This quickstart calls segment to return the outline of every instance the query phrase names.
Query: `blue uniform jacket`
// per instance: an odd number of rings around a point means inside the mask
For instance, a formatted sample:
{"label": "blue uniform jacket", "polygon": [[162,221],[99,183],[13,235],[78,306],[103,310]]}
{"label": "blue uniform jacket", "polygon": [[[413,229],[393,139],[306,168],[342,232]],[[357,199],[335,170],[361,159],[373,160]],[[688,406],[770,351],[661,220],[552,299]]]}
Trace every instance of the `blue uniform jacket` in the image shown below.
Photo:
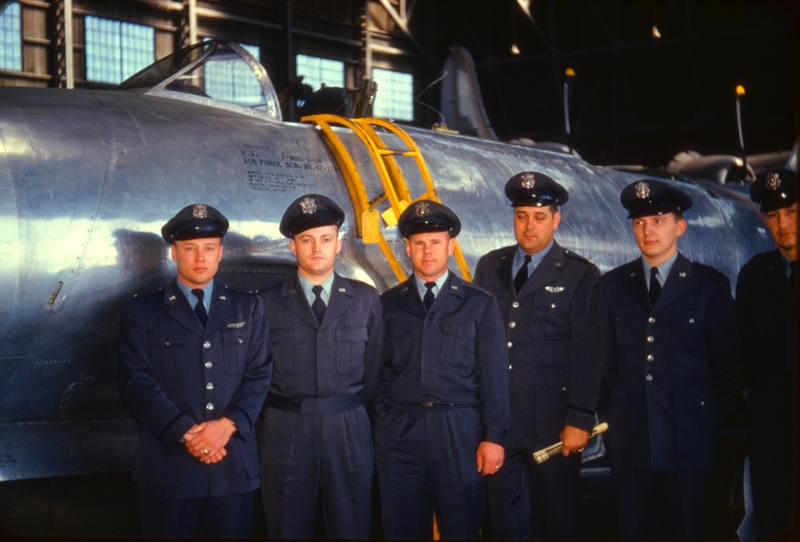
{"label": "blue uniform jacket", "polygon": [[428,312],[423,305],[416,288],[413,277],[384,293],[382,298],[386,338],[384,348],[384,369],[377,404],[378,409],[386,408],[393,403],[420,403],[480,405],[486,441],[502,445],[511,420],[508,390],[508,355],[502,321],[495,297],[484,289],[464,281],[451,272]]}
{"label": "blue uniform jacket", "polygon": [[556,442],[564,425],[570,425],[591,432],[594,422],[594,413],[605,370],[603,355],[599,296],[597,282],[600,276],[598,268],[586,259],[555,243],[528,279],[519,294],[515,296],[511,270],[517,245],[502,248],[484,255],[477,264],[474,282],[488,289],[497,297],[506,330],[510,361],[511,428],[506,439],[506,450],[532,450]]}
{"label": "blue uniform jacket", "polygon": [[[261,301],[257,296],[229,291],[216,280],[206,328],[204,330],[175,280],[152,295],[138,296],[126,302],[123,309],[119,349],[119,388],[122,398],[135,417],[140,427],[133,476],[139,489],[171,498],[214,498],[241,494],[259,487],[257,445],[253,426],[261,410],[269,387],[272,367],[272,352]],[[226,446],[227,457],[215,464],[207,465],[190,455],[181,439],[194,424],[226,417],[235,423],[237,429]]]}
{"label": "blue uniform jacket", "polygon": [[670,471],[702,468],[712,465],[716,456],[721,416],[733,411],[741,380],[741,365],[737,359],[740,344],[736,328],[736,311],[727,277],[716,269],[692,262],[679,253],[655,305],[650,302],[641,258],[610,271],[600,279],[601,305],[607,364],[607,381],[611,396],[608,437],[612,464],[653,471]]}
{"label": "blue uniform jacket", "polygon": [[[794,389],[794,366],[795,296],[789,281],[780,251],[775,250],[756,255],[742,267],[736,287],[736,301],[744,351],[745,385],[760,393],[771,395],[776,393],[782,396],[791,396]],[[764,401],[769,401],[770,397],[764,397]]]}
{"label": "blue uniform jacket", "polygon": [[270,393],[285,398],[297,399],[314,398],[335,398],[359,395],[365,407],[376,391],[380,376],[383,333],[380,298],[376,290],[367,284],[346,279],[335,273],[326,310],[321,326],[317,321],[296,276],[291,277],[282,284],[276,285],[259,294],[263,301],[275,354],[274,374]]}

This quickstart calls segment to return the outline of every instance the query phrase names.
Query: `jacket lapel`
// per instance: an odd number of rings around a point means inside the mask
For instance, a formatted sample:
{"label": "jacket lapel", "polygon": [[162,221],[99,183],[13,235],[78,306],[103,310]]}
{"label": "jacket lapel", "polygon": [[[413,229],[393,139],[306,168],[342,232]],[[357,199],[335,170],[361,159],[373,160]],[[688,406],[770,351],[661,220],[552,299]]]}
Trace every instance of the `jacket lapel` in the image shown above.
{"label": "jacket lapel", "polygon": [[630,282],[628,287],[624,289],[625,294],[630,296],[634,302],[641,306],[644,312],[650,313],[653,307],[650,300],[644,273],[644,269],[641,256],[625,265],[625,273]]}
{"label": "jacket lapel", "polygon": [[405,281],[401,287],[399,302],[403,309],[407,312],[413,314],[425,315],[427,312],[421,300],[416,288],[415,279],[415,275],[412,273],[409,278]]}
{"label": "jacket lapel", "polygon": [[498,265],[496,269],[497,278],[504,289],[513,297],[515,294],[511,275],[514,257],[517,247],[516,245],[509,247],[499,255]]}
{"label": "jacket lapel", "polygon": [[436,297],[431,307],[430,312],[444,310],[460,303],[464,296],[463,285],[460,278],[450,271],[449,275],[442,288]]}
{"label": "jacket lapel", "polygon": [[[654,311],[663,308],[684,293],[687,289],[685,282],[692,279],[692,271],[691,262],[681,254],[679,252],[677,258],[674,263],[653,308]],[[642,265],[642,274],[644,273]]]}
{"label": "jacket lapel", "polygon": [[203,337],[205,331],[202,325],[193,311],[189,302],[178,286],[176,277],[166,286],[164,294],[164,302],[170,306],[169,311],[169,316],[191,331]]}
{"label": "jacket lapel", "polygon": [[771,255],[768,261],[768,265],[765,267],[763,279],[774,292],[777,297],[786,301],[793,307],[794,305],[794,296],[786,274],[783,260],[777,248]]}
{"label": "jacket lapel", "polygon": [[319,324],[310,306],[303,290],[296,275],[294,275],[286,280],[283,285],[280,294],[284,301],[284,306],[298,317],[314,328],[318,328]]}
{"label": "jacket lapel", "polygon": [[334,278],[329,294],[329,298],[322,324],[335,320],[351,305],[353,296],[353,291],[349,282],[335,273]]}
{"label": "jacket lapel", "polygon": [[228,323],[232,323],[233,317],[231,306],[231,302],[223,285],[222,285],[215,280],[211,303],[205,330],[206,335],[210,335],[221,329],[226,327]]}

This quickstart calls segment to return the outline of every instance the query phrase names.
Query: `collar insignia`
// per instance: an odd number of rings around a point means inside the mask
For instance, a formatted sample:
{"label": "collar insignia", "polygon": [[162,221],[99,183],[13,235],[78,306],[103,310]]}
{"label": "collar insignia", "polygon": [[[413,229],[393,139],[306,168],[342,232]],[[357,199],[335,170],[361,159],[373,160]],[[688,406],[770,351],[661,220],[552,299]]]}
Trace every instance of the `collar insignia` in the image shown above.
{"label": "collar insignia", "polygon": [[521,176],[521,184],[523,188],[528,189],[533,189],[535,182],[534,175],[531,173],[527,173]]}
{"label": "collar insignia", "polygon": [[303,214],[314,214],[317,209],[316,201],[312,198],[306,197],[300,203],[302,210]]}
{"label": "collar insignia", "polygon": [[428,215],[429,209],[429,203],[425,201],[419,201],[415,206],[415,215],[418,217],[424,217]]}
{"label": "collar insignia", "polygon": [[204,219],[208,217],[207,205],[198,203],[193,206],[192,214],[194,218],[200,219]]}
{"label": "collar insignia", "polygon": [[766,186],[769,190],[776,191],[780,186],[781,182],[778,174],[774,172],[771,172],[766,175],[765,182]]}
{"label": "collar insignia", "polygon": [[641,199],[645,199],[649,197],[650,191],[649,184],[643,181],[637,183],[634,187],[637,197]]}

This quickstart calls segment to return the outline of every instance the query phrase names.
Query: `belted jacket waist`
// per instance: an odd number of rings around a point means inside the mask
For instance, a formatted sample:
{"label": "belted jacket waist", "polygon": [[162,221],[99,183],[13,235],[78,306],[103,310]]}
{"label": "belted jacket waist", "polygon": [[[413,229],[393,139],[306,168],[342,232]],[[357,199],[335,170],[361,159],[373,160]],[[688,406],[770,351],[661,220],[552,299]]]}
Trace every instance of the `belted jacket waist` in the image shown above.
{"label": "belted jacket waist", "polygon": [[322,398],[282,397],[271,394],[268,397],[268,406],[275,409],[304,414],[326,414],[342,412],[354,409],[362,404],[360,396],[356,395],[344,397],[330,398]]}
{"label": "belted jacket waist", "polygon": [[398,405],[409,406],[413,405],[428,406],[459,406],[480,405],[480,397],[476,394],[465,392],[450,392],[428,393],[413,392],[411,393],[391,393],[392,405]]}

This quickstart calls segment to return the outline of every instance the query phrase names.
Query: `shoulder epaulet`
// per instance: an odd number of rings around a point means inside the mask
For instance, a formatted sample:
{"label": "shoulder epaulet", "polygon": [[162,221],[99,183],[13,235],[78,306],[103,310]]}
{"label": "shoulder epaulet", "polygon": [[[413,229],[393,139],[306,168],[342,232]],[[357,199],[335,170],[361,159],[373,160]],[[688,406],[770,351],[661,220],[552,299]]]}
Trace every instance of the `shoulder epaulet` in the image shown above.
{"label": "shoulder epaulet", "polygon": [[590,265],[594,265],[593,261],[582,256],[568,249],[564,249],[564,255],[574,260],[580,261],[586,263]]}
{"label": "shoulder epaulet", "polygon": [[152,290],[148,290],[140,293],[136,293],[132,295],[132,299],[138,299],[155,295],[159,294],[163,295],[164,287],[163,285]]}
{"label": "shoulder epaulet", "polygon": [[697,262],[693,260],[690,260],[691,265],[696,268],[700,269],[704,269],[709,271],[713,271],[718,273],[720,274],[724,274],[721,270],[703,263]]}
{"label": "shoulder epaulet", "polygon": [[248,294],[255,295],[260,291],[258,289],[252,290],[247,290],[245,289],[232,287],[225,284],[222,284],[223,287],[227,292],[239,294]]}
{"label": "shoulder epaulet", "polygon": [[464,286],[469,288],[480,292],[486,295],[491,295],[491,293],[487,289],[472,282],[469,282],[465,280],[463,282]]}

